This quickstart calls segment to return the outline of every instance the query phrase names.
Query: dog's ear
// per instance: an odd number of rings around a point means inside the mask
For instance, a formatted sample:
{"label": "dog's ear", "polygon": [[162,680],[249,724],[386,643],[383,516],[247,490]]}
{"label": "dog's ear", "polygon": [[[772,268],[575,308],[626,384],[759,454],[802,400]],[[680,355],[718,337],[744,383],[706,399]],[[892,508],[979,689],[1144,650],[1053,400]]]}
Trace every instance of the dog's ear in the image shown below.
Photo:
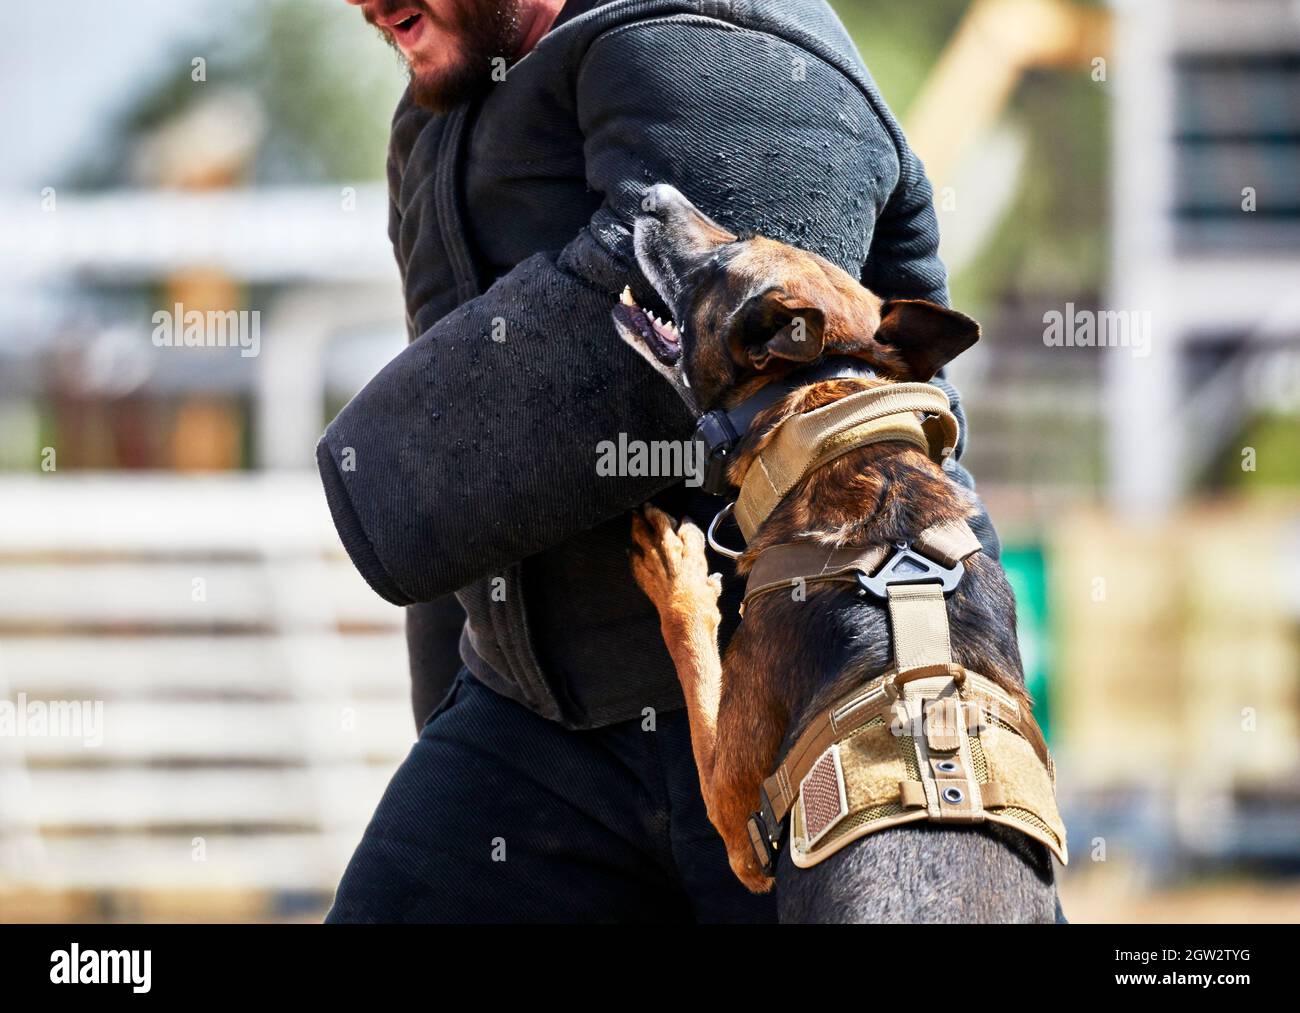
{"label": "dog's ear", "polygon": [[977,342],[980,336],[980,328],[977,322],[961,313],[924,300],[890,300],[882,306],[880,325],[874,339],[897,351],[907,365],[910,381],[928,381],[945,365]]}
{"label": "dog's ear", "polygon": [[727,341],[733,360],[740,366],[762,372],[775,362],[811,362],[820,357],[824,349],[826,320],[824,312],[815,307],[806,305],[777,286],[750,298],[732,315],[727,325]]}

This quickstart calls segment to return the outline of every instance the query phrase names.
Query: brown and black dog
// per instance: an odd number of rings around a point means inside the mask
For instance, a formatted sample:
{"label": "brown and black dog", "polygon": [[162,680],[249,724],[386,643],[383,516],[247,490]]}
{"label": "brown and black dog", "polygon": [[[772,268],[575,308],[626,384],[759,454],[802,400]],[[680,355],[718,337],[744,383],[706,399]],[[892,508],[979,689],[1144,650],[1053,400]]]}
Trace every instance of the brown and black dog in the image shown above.
{"label": "brown and black dog", "polygon": [[[930,380],[943,365],[978,340],[978,325],[958,313],[921,301],[884,302],[824,258],[765,238],[740,239],[700,213],[679,191],[663,185],[652,188],[634,230],[639,265],[674,324],[640,308],[627,293],[613,314],[618,329],[698,413],[736,406],[765,386],[827,355],[863,359],[877,378],[840,378],[799,386],[756,416],[729,464],[728,477],[736,487],[780,421],[880,383]],[[632,573],[659,610],[663,632],[687,700],[693,746],[708,814],[726,844],[732,869],[755,892],[771,889],[751,849],[745,822],[757,803],[761,783],[812,716],[849,691],[891,668],[892,645],[884,608],[842,589],[810,585],[803,603],[781,594],[755,598],[721,659],[717,641],[721,577],[709,574],[705,536],[650,506],[633,519]],[[870,834],[810,869],[796,869],[783,848],[777,867],[778,903],[783,921],[1054,921],[1059,916],[1050,857],[1042,846],[1013,831],[990,824],[969,828],[920,823]],[[786,497],[756,533],[736,567],[743,577],[764,548],[808,539],[829,547],[888,545],[913,538],[930,524],[975,513],[973,498],[912,444],[885,442],[859,448],[812,472]],[[977,552],[949,603],[954,661],[1024,693],[1012,593],[996,560]]]}

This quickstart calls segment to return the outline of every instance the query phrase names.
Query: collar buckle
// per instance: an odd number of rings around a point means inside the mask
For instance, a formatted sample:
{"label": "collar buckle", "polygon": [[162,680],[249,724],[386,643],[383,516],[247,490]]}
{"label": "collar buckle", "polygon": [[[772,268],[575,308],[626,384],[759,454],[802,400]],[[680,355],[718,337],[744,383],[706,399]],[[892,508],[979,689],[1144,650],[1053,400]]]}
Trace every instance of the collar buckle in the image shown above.
{"label": "collar buckle", "polygon": [[703,446],[704,460],[704,472],[701,487],[706,493],[717,496],[727,496],[732,488],[726,477],[726,471],[731,459],[731,454],[740,438],[727,413],[721,410],[714,410],[703,415],[697,423],[694,439]]}
{"label": "collar buckle", "polygon": [[801,386],[836,378],[874,378],[876,374],[865,361],[847,356],[830,356],[811,366],[799,369],[783,379],[768,385],[732,410],[715,409],[701,416],[696,425],[694,439],[703,445],[705,461],[702,489],[712,495],[725,497],[731,494],[734,487],[727,481],[726,472],[733,451],[758,414]]}

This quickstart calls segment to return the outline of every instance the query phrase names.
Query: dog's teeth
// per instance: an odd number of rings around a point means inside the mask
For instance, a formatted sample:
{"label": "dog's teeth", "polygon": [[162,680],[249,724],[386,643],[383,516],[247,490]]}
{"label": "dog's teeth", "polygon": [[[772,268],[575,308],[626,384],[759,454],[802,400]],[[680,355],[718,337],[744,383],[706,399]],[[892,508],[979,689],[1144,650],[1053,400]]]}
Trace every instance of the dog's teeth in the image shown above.
{"label": "dog's teeth", "polygon": [[624,289],[620,298],[623,305],[635,307],[636,305],[630,285],[624,287]]}

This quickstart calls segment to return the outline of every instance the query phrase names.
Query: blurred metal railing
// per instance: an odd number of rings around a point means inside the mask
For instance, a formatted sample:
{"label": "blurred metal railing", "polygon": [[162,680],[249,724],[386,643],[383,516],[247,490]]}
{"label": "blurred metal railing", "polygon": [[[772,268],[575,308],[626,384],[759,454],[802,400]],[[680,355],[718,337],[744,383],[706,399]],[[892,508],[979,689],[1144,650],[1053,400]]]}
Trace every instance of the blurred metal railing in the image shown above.
{"label": "blurred metal railing", "polygon": [[[16,892],[261,891],[273,908],[276,895],[305,892],[327,898],[393,770],[412,739],[401,613],[370,592],[341,553],[314,475],[204,478],[50,477],[0,480],[0,697],[18,723],[0,731],[0,917]],[[33,719],[58,707],[79,712],[86,723],[76,730],[37,727]],[[102,728],[90,735],[96,705],[102,708]]]}

